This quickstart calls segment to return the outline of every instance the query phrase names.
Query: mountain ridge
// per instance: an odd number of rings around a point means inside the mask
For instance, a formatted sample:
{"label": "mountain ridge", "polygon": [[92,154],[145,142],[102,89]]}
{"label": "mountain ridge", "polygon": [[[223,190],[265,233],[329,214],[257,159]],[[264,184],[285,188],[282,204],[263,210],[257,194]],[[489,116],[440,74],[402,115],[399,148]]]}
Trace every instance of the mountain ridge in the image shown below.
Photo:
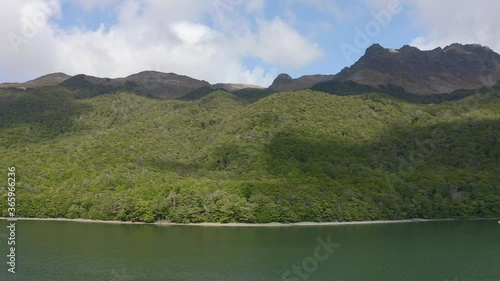
{"label": "mountain ridge", "polygon": [[33,88],[47,86],[55,86],[70,78],[71,76],[61,72],[55,72],[57,73],[52,73],[41,76],[35,79],[24,82],[10,82],[0,83],[0,88],[6,88],[10,87],[15,88]]}
{"label": "mountain ridge", "polygon": [[405,45],[398,49],[385,48],[376,43],[366,49],[365,53],[357,62],[333,75],[322,74],[306,75],[296,78],[284,73],[278,75],[271,85],[267,88],[254,85],[237,83],[211,83],[184,75],[154,71],[144,71],[121,78],[104,78],[81,74],[70,76],[63,73],[48,74],[24,83],[1,83],[0,88],[17,88],[21,89],[60,86],[75,90],[84,90],[84,96],[93,96],[123,90],[154,98],[193,99],[199,98],[220,89],[250,100],[255,100],[276,92],[297,91],[309,89],[324,91],[333,94],[357,94],[376,91],[397,95],[453,95],[456,91],[471,90],[493,86],[500,81],[500,55],[488,47],[477,44],[464,44],[455,43],[445,47],[422,51],[415,47]]}
{"label": "mountain ridge", "polygon": [[500,55],[489,48],[476,44],[461,44],[455,43],[443,48],[436,48],[432,50],[422,51],[417,48],[406,45],[397,50],[384,48],[378,44],[374,44],[367,49],[362,57],[350,67],[345,68],[335,76],[337,81],[353,81],[360,84],[376,87],[394,85],[404,88],[405,92],[422,95],[450,93],[460,89],[474,89],[484,86],[492,86],[500,80]]}

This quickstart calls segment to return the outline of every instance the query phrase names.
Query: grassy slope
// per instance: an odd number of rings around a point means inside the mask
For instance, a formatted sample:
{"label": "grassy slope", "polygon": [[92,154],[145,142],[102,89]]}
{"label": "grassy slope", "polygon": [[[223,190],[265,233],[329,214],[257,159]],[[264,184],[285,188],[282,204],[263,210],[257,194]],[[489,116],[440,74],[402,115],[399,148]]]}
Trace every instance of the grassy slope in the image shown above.
{"label": "grassy slope", "polygon": [[[15,166],[18,172],[18,216],[57,217],[151,221],[165,219],[178,222],[218,221],[225,222],[316,221],[421,218],[475,217],[500,216],[500,100],[498,94],[481,94],[459,101],[433,105],[412,104],[379,94],[340,97],[312,91],[274,94],[254,103],[246,103],[225,92],[217,92],[196,101],[156,100],[125,93],[110,94],[87,99],[73,99],[74,93],[63,90],[42,90],[30,93],[11,93],[5,90],[0,93],[0,160],[4,167]],[[6,195],[0,199],[0,207],[6,216]]]}

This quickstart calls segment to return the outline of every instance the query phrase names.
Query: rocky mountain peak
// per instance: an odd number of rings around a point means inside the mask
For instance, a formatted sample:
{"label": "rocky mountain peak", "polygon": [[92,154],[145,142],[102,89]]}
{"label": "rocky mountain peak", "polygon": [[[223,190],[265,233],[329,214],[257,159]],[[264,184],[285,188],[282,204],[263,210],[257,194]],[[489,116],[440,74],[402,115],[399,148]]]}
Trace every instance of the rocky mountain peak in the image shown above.
{"label": "rocky mountain peak", "polygon": [[383,48],[380,44],[376,43],[367,48],[365,52],[365,56],[369,55],[373,55],[378,53],[379,52],[384,52],[388,51],[387,49]]}
{"label": "rocky mountain peak", "polygon": [[291,76],[285,73],[282,73],[277,76],[273,82],[272,86],[273,85],[279,85],[288,84],[292,83],[292,79],[293,80]]}
{"label": "rocky mountain peak", "polygon": [[488,48],[477,44],[451,44],[443,49],[439,48],[428,51],[423,51],[411,46],[406,45],[397,50],[384,48],[378,44],[374,44],[368,48],[363,56],[353,66],[343,69],[336,77],[336,81],[353,81],[360,84],[376,87],[396,86],[401,87],[407,92],[421,95],[432,94],[450,93],[459,89],[475,89],[482,86],[491,86],[484,84],[484,77],[489,77],[489,81],[496,82],[500,80],[500,55]]}

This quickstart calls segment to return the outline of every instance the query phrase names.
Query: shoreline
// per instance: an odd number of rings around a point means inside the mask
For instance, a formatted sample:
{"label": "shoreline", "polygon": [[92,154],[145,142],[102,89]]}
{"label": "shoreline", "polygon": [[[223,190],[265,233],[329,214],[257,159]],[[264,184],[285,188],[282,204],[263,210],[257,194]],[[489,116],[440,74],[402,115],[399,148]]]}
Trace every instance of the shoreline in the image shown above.
{"label": "shoreline", "polygon": [[20,217],[13,219],[5,217],[0,217],[0,220],[15,221],[58,221],[67,222],[90,223],[115,224],[132,225],[144,225],[167,226],[197,226],[220,227],[289,227],[312,226],[329,226],[352,225],[386,224],[403,223],[410,223],[444,221],[476,220],[496,220],[499,218],[480,218],[458,219],[415,219],[393,220],[354,221],[344,222],[307,222],[285,223],[279,223],[275,222],[269,223],[217,223],[213,222],[193,223],[186,224],[161,221],[151,223],[124,221],[108,221],[104,220],[82,219],[54,218],[28,218]]}

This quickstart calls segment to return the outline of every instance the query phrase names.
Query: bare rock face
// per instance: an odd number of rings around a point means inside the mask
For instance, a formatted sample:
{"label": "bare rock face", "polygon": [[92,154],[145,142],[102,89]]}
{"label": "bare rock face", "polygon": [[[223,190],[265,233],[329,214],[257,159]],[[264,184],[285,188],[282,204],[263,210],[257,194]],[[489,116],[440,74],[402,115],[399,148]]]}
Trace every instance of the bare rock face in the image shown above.
{"label": "bare rock face", "polygon": [[343,69],[334,79],[338,81],[353,81],[365,85],[376,87],[392,85],[404,88],[406,92],[423,95],[449,93],[459,89],[475,89],[482,86],[491,86],[500,80],[500,55],[488,48],[476,44],[469,45],[453,44],[442,49],[438,48],[428,51],[422,51],[414,47],[406,45],[397,50],[384,48],[378,44],[374,44],[366,50],[365,54],[353,66]]}
{"label": "bare rock face", "polygon": [[272,89],[278,91],[285,91],[293,84],[293,80],[291,76],[287,74],[283,73],[277,76],[270,87]]}

